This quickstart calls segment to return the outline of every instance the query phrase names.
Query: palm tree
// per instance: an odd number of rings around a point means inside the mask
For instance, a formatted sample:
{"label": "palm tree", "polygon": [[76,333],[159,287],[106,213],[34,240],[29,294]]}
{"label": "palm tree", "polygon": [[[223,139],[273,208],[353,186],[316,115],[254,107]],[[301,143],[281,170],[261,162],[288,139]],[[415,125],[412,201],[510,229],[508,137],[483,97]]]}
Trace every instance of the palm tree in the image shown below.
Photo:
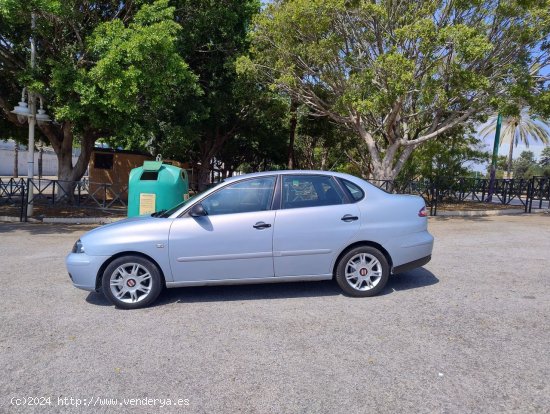
{"label": "palm tree", "polygon": [[[500,144],[509,144],[509,150],[507,166],[507,178],[511,177],[513,151],[514,146],[518,146],[521,143],[528,147],[531,141],[546,144],[550,143],[550,122],[546,121],[535,115],[529,114],[528,109],[523,109],[519,115],[506,117],[502,121],[502,128]],[[480,135],[485,138],[495,134],[497,119],[497,115],[493,115],[489,119],[487,123],[480,131]]]}

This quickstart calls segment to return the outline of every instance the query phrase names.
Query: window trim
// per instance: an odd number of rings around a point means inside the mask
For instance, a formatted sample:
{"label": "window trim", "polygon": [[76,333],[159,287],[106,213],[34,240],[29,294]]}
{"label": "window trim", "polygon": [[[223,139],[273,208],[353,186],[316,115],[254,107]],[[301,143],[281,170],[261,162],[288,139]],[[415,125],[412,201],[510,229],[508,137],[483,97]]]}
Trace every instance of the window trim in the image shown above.
{"label": "window trim", "polygon": [[[280,174],[279,185],[280,183],[280,189],[278,209],[281,210],[289,210],[301,208],[314,208],[332,206],[350,204],[349,200],[350,198],[347,192],[344,191],[335,176],[327,174],[304,174],[288,173],[286,174]],[[282,195],[283,187],[283,181],[284,177],[293,177],[291,176],[302,177],[319,177],[328,178],[333,184],[334,188],[342,199],[342,203],[340,204],[318,205],[301,207],[283,208],[283,199]]]}
{"label": "window trim", "polygon": [[[271,202],[266,210],[258,210],[261,211],[269,211],[274,210],[274,206],[273,202],[277,188],[277,184],[279,180],[276,174],[269,175],[252,177],[250,177],[245,179],[232,181],[222,186],[218,189],[204,196],[195,202],[189,205],[183,212],[179,214],[176,218],[190,217],[189,212],[194,205],[198,203],[202,203],[205,199],[225,189],[230,186],[248,181],[253,180],[268,178],[275,178],[273,189],[271,195]],[[249,213],[251,212],[240,212],[238,213],[228,213],[223,215]],[[222,215],[223,214],[217,214],[213,216]],[[210,217],[208,215],[204,217]]]}

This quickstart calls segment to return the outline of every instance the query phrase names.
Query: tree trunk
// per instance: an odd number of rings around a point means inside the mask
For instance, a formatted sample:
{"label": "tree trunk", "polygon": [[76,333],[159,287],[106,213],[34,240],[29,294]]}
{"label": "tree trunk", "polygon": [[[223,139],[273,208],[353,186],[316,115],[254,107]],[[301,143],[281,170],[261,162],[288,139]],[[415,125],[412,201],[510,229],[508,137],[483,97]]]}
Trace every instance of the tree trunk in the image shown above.
{"label": "tree trunk", "polygon": [[292,98],[290,108],[289,136],[288,157],[287,165],[290,170],[295,168],[295,155],[294,151],[295,139],[297,123],[297,104]]}
{"label": "tree trunk", "polygon": [[201,165],[197,165],[197,184],[199,192],[203,191],[207,188],[210,183],[210,161],[208,160],[201,161]]}
{"label": "tree trunk", "polygon": [[513,152],[513,148],[514,142],[513,137],[510,144],[510,145],[508,157],[507,170],[507,178],[509,179],[511,178],[512,170]]}
{"label": "tree trunk", "polygon": [[85,130],[81,137],[81,152],[74,167],[72,161],[72,154],[74,137],[74,133],[72,129],[72,124],[65,122],[59,128],[48,124],[41,126],[41,130],[48,138],[56,154],[58,161],[58,189],[57,194],[60,200],[66,201],[71,204],[74,199],[74,190],[88,167],[95,142],[100,136],[99,131],[93,130]]}
{"label": "tree trunk", "polygon": [[72,204],[74,200],[74,193],[76,186],[77,182],[72,179],[73,175],[72,173],[73,169],[72,162],[72,154],[69,154],[69,158],[64,154],[58,154],[58,171],[57,192],[56,196],[59,201],[66,201],[70,204]]}
{"label": "tree trunk", "polygon": [[329,152],[328,148],[324,148],[322,151],[321,155],[320,168],[321,170],[325,170],[327,166],[328,156],[328,152]]}
{"label": "tree trunk", "polygon": [[14,178],[18,178],[19,176],[18,164],[19,160],[19,144],[16,142],[14,146],[14,157],[13,174]]}

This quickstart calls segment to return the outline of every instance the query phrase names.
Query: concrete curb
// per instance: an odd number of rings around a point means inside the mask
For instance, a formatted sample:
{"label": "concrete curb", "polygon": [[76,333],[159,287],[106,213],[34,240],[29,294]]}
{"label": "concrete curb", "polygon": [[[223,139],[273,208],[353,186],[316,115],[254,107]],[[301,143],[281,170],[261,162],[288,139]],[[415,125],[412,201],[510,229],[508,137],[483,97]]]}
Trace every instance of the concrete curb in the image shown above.
{"label": "concrete curb", "polygon": [[[9,216],[0,216],[0,222],[20,222],[20,221],[19,217]],[[38,223],[42,222],[43,221],[33,218],[29,218],[29,222]]]}
{"label": "concrete curb", "polygon": [[[81,218],[63,217],[46,217],[42,219],[28,218],[28,222],[33,223],[39,223],[62,224],[105,224],[115,222],[124,218],[120,217],[116,218],[102,217],[85,217]],[[0,216],[0,222],[20,222],[19,217],[7,216]]]}
{"label": "concrete curb", "polygon": [[43,223],[68,224],[106,224],[115,222],[123,219],[124,218],[94,217],[79,218],[61,217],[46,217],[42,219]]}
{"label": "concrete curb", "polygon": [[436,217],[451,217],[449,216],[458,217],[463,217],[486,216],[514,215],[523,214],[525,213],[524,209],[505,209],[501,210],[481,210],[459,211],[454,210],[448,211],[438,211]]}

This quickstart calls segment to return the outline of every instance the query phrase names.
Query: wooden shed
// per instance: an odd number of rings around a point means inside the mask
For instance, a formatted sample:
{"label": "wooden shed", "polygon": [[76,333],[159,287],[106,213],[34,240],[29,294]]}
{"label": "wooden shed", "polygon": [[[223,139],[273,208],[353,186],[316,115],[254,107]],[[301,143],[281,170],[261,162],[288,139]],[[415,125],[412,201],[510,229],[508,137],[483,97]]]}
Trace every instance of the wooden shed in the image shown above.
{"label": "wooden shed", "polygon": [[[134,168],[142,166],[144,161],[149,160],[153,160],[156,158],[149,154],[136,151],[120,150],[108,148],[94,148],[89,163],[89,183],[90,181],[89,193],[97,200],[111,201],[118,198],[127,203],[128,193],[128,182],[130,171]],[[181,168],[188,169],[188,165],[174,160],[163,160],[164,163],[170,164]]]}

